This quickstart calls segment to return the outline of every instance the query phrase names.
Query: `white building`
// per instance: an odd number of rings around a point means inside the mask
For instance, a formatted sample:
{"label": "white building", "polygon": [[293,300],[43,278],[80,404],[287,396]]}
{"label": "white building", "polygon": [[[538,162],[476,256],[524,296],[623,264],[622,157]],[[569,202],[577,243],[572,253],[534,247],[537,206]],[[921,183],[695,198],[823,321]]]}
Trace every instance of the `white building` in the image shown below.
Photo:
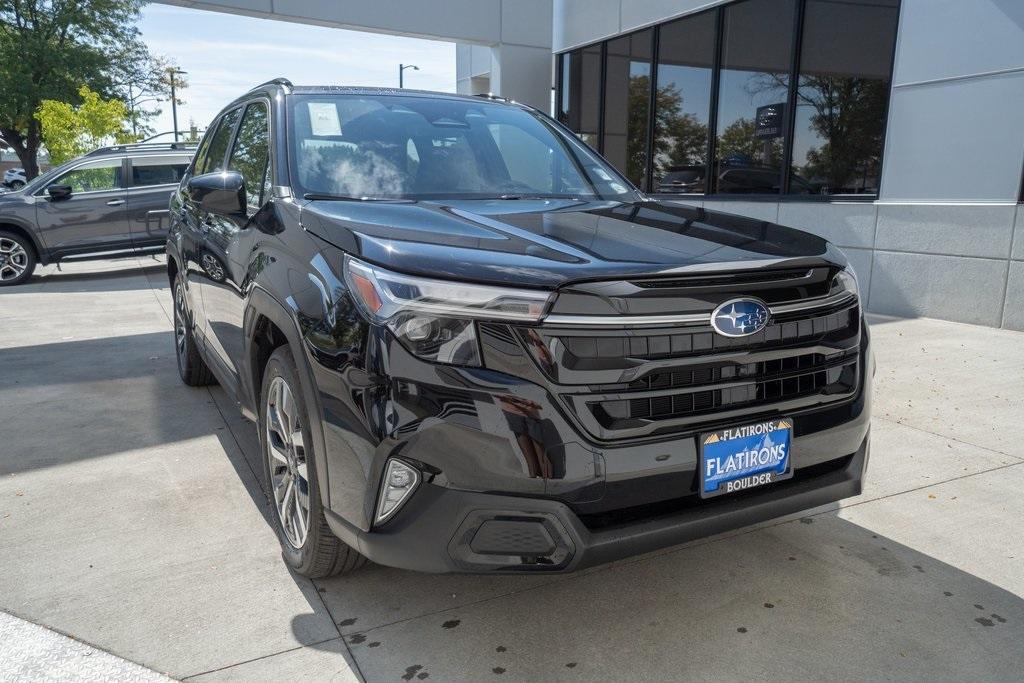
{"label": "white building", "polygon": [[466,93],[493,92],[552,111],[647,191],[684,202],[776,221],[823,235],[845,249],[859,274],[869,310],[898,315],[918,315],[1024,330],[1024,188],[1024,0],[376,0],[166,0],[174,4],[300,22],[458,42],[458,90]]}

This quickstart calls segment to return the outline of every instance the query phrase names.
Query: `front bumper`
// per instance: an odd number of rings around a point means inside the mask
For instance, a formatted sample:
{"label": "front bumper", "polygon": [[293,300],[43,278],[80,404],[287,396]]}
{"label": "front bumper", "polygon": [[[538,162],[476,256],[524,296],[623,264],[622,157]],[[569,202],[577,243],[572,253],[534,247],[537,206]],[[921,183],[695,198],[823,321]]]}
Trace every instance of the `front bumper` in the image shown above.
{"label": "front bumper", "polygon": [[[396,342],[387,349],[389,386],[371,412],[390,432],[375,448],[368,466],[362,515],[346,515],[340,505],[326,515],[334,533],[378,564],[429,572],[566,572],[653,550],[800,511],[859,494],[868,458],[874,361],[866,327],[860,336],[857,391],[850,397],[783,413],[794,420],[792,451],[794,478],[768,486],[704,501],[698,497],[698,434],[678,433],[651,439],[605,442],[590,440],[559,408],[556,399],[537,382],[528,381],[531,365],[510,366],[503,371],[458,369],[429,364],[409,356]],[[379,527],[356,521],[372,519],[373,505],[387,458],[400,457],[420,469],[425,479],[395,516]],[[782,415],[753,412],[733,417],[724,426],[749,423]],[[538,407],[530,421],[521,417],[524,402]],[[332,495],[332,502],[350,500],[352,496]],[[332,485],[345,479],[331,476]]]}
{"label": "front bumper", "polygon": [[687,506],[639,520],[601,528],[591,528],[564,503],[550,500],[455,490],[425,483],[394,521],[372,532],[358,531],[333,514],[327,516],[335,532],[374,562],[393,567],[428,572],[524,573],[529,572],[568,572],[663,548],[801,511],[859,494],[870,451],[869,434],[856,452],[821,465],[798,469],[793,478],[768,487]]}

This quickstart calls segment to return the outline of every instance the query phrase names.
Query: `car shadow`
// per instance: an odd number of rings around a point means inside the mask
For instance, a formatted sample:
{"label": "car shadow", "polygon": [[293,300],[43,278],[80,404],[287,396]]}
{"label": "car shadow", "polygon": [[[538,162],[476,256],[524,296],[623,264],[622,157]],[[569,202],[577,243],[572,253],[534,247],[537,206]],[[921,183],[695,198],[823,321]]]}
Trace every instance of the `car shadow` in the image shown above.
{"label": "car shadow", "polygon": [[0,290],[4,294],[65,293],[98,292],[116,292],[151,289],[151,285],[147,279],[149,275],[166,271],[166,264],[158,260],[134,260],[124,262],[125,267],[115,270],[103,270],[81,271],[76,268],[86,264],[75,264],[76,271],[57,270],[53,267],[45,268],[45,272],[36,272],[29,281],[21,285]]}
{"label": "car shadow", "polygon": [[[160,446],[204,436],[216,430],[220,420],[210,410],[214,400],[203,390],[185,386],[179,380],[174,355],[173,331],[166,331],[90,339],[56,341],[37,345],[0,348],[0,364],[5,378],[0,387],[0,422],[3,426],[1,450],[18,456],[0,458],[0,476],[153,446]],[[202,392],[202,399],[197,401],[197,392]],[[38,438],[43,431],[48,438]]]}
{"label": "car shadow", "polygon": [[[367,680],[401,680],[414,666],[440,680],[478,680],[499,668],[515,679],[555,679],[564,676],[570,663],[578,676],[663,680],[693,677],[709,680],[756,679],[796,672],[796,679],[849,678],[908,678],[1009,680],[1024,662],[1024,600],[994,583],[842,517],[840,509],[743,530],[568,575],[526,576],[430,575],[370,564],[352,575],[314,581],[317,593],[349,647],[340,650],[334,641],[307,646],[355,663]],[[270,524],[272,511],[263,488],[256,429],[240,417],[230,423],[232,462],[245,480],[258,475],[260,485],[246,487]],[[303,633],[322,607],[311,604],[312,613],[293,617],[293,632]],[[230,415],[227,398],[218,396],[219,410]]]}
{"label": "car shadow", "polygon": [[[415,664],[440,680],[478,680],[494,668],[502,668],[518,679],[558,679],[574,664],[576,676],[648,680],[748,680],[790,676],[797,680],[851,679],[1012,680],[1024,662],[1024,599],[984,579],[847,520],[832,512],[733,535],[526,586],[516,577],[429,577],[376,567],[362,574],[321,582],[333,615],[347,614],[346,641],[367,680],[395,680]],[[421,590],[435,595],[433,606],[402,614],[400,600]],[[494,597],[471,599],[485,585]],[[381,610],[382,599],[398,612]]]}

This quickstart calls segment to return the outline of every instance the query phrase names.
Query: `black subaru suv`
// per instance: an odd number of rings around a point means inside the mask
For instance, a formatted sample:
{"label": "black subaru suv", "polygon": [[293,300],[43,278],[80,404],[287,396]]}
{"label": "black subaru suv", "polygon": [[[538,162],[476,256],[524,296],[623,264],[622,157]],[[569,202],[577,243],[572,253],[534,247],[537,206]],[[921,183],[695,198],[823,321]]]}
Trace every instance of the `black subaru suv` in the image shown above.
{"label": "black subaru suv", "polygon": [[187,385],[218,381],[258,427],[267,488],[286,561],[301,574],[317,577],[352,570],[368,559],[382,564],[433,572],[555,572],[572,570],[809,508],[859,493],[868,457],[872,361],[856,280],[841,252],[819,237],[774,224],[648,198],[560,124],[527,106],[489,98],[384,89],[294,86],[282,78],[256,88],[229,105],[211,126],[171,203],[168,270],[173,290],[178,364]]}
{"label": "black subaru suv", "polygon": [[195,148],[187,143],[141,143],[100,148],[51,170],[12,192],[0,194],[0,286],[18,285],[27,281],[38,264],[161,253],[166,243],[168,228],[168,197],[181,180]]}

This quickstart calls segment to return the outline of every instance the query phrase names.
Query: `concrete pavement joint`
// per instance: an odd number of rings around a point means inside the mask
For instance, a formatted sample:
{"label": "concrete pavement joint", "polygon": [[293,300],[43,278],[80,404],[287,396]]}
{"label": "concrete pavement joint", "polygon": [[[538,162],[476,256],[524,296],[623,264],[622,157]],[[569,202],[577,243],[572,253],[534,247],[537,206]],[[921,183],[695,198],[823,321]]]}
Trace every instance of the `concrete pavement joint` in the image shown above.
{"label": "concrete pavement joint", "polygon": [[[562,575],[548,582],[492,596],[461,605],[428,612],[374,626],[356,633],[364,634],[392,626],[475,606],[511,596],[530,592],[562,582],[576,580],[616,568],[650,562],[656,559],[717,543],[788,524],[799,523],[800,517],[763,525],[752,528],[742,528],[719,537],[694,541],[682,547],[668,549],[641,557],[623,560],[587,571]],[[891,498],[979,475],[1023,465],[1024,461],[1000,466],[943,480],[842,506],[837,503],[823,511],[802,515],[807,518],[831,513],[841,509],[847,509]]]}
{"label": "concrete pavement joint", "polygon": [[[207,393],[223,424],[235,445],[238,452],[241,456],[265,499],[268,504],[270,503],[268,492],[264,489],[262,477],[257,475],[232,429],[227,419],[208,386]],[[366,680],[362,673],[356,660],[338,625],[337,621],[325,600],[315,580],[310,580],[316,594],[331,621],[333,627],[338,634],[337,638],[340,639],[355,666],[357,674],[362,680]],[[223,668],[229,668],[233,666],[238,666],[248,662],[240,662]],[[291,651],[299,648],[293,648],[276,654]],[[336,639],[332,638],[322,642],[329,642]]]}
{"label": "concrete pavement joint", "polygon": [[885,417],[872,415],[872,420],[879,420],[905,427],[951,441],[976,448],[1019,460],[1024,463],[1024,457],[1002,451],[985,446],[928,430],[914,425]]}
{"label": "concrete pavement joint", "polygon": [[[283,650],[199,673],[186,676],[183,680],[231,668],[252,662],[308,647],[312,647],[337,640],[341,641],[355,666],[357,675],[365,681],[365,677],[359,669],[359,665],[344,638],[338,626],[337,621],[323,597],[315,581],[310,581],[318,598],[329,617],[334,628],[338,635],[336,637],[313,643]],[[206,391],[225,428],[232,440],[265,499],[269,503],[268,492],[264,489],[262,477],[257,474],[250,463],[229,422],[209,387]],[[173,319],[162,302],[158,293],[161,287],[154,286],[148,271],[145,275],[149,289],[167,320],[173,325]]]}
{"label": "concrete pavement joint", "polygon": [[[293,652],[308,648],[312,648],[339,640],[343,640],[342,636],[338,636],[307,644],[296,646],[256,657],[207,670],[197,673],[187,675],[178,680],[184,682],[206,675],[226,670],[247,664],[271,658],[276,656]],[[360,674],[364,681],[367,680]]]}
{"label": "concrete pavement joint", "polygon": [[156,300],[158,305],[173,329],[173,318],[168,311],[161,300],[158,292],[161,287],[155,287],[150,278],[150,274],[147,270],[144,274],[150,291]]}

